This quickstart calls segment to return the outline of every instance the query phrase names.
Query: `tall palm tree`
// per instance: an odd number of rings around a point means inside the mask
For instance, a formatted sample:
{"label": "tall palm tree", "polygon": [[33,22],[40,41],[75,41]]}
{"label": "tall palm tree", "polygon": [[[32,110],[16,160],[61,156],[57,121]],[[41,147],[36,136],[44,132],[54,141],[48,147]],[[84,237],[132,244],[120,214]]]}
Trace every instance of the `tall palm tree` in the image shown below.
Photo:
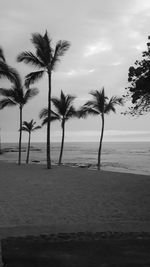
{"label": "tall palm tree", "polygon": [[[2,63],[5,62],[5,58],[4,55],[3,50],[0,46],[0,65],[2,61]],[[0,154],[2,154],[1,141],[1,127],[0,130]],[[0,66],[1,68],[1,64]]]}
{"label": "tall palm tree", "polygon": [[51,43],[52,41],[49,37],[46,30],[44,36],[38,33],[32,34],[32,38],[31,40],[35,48],[35,54],[31,52],[23,52],[18,55],[17,60],[19,62],[23,62],[27,64],[30,64],[38,68],[40,70],[33,72],[29,73],[26,77],[26,81],[25,82],[27,86],[28,86],[41,78],[42,78],[44,73],[47,72],[48,76],[48,83],[49,87],[48,92],[48,113],[47,134],[47,168],[50,169],[51,167],[50,145],[50,134],[51,112],[51,79],[52,73],[55,69],[57,64],[60,60],[60,59],[70,47],[70,43],[67,41],[58,41],[55,47],[53,48]]}
{"label": "tall palm tree", "polygon": [[23,132],[24,131],[28,132],[29,136],[28,141],[28,147],[27,151],[26,164],[28,164],[29,160],[30,147],[31,137],[31,133],[41,128],[41,126],[35,126],[36,122],[32,119],[30,122],[24,121],[21,128]]}
{"label": "tall palm tree", "polygon": [[[20,115],[20,125],[19,129],[21,129],[22,125],[22,110],[24,106],[28,101],[28,100],[32,98],[39,93],[37,88],[28,88],[22,84],[21,78],[17,70],[13,69],[12,68],[13,72],[9,73],[11,69],[11,68],[8,67],[8,73],[6,72],[4,76],[9,77],[11,77],[12,81],[12,83],[10,86],[10,88],[0,88],[0,96],[2,97],[0,100],[0,109],[11,106],[17,106],[19,107]],[[22,130],[20,130],[19,139],[19,152],[18,163],[20,166],[21,162],[21,146],[22,134]],[[1,75],[1,70],[0,73]]]}
{"label": "tall palm tree", "polygon": [[89,101],[87,101],[79,111],[79,116],[84,118],[88,116],[86,115],[100,115],[102,120],[102,125],[100,137],[98,153],[98,162],[97,167],[98,165],[98,170],[100,170],[101,158],[102,143],[104,131],[104,116],[105,114],[109,114],[111,111],[116,112],[115,106],[118,105],[123,105],[123,103],[122,98],[121,98],[114,96],[109,99],[105,95],[104,87],[103,89],[99,91],[97,90],[91,92],[90,94],[92,95],[93,99]]}
{"label": "tall palm tree", "polygon": [[[51,111],[51,121],[58,120],[61,122],[62,134],[61,146],[59,159],[58,164],[59,165],[61,165],[62,158],[64,145],[65,131],[65,123],[71,118],[77,116],[77,112],[76,112],[74,107],[73,106],[73,102],[75,98],[76,97],[67,94],[66,96],[63,92],[64,91],[61,91],[60,98],[54,97],[51,100],[54,106],[55,110],[53,111]],[[43,123],[43,125],[48,122],[48,112],[47,108],[43,109],[42,109],[40,113],[40,118],[44,118],[42,125]]]}

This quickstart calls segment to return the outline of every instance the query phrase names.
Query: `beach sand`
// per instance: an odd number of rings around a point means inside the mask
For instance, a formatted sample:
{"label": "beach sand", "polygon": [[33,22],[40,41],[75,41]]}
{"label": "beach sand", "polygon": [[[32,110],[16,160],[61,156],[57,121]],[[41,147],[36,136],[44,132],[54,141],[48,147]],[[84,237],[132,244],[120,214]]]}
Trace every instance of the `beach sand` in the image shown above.
{"label": "beach sand", "polygon": [[100,171],[71,167],[54,167],[50,170],[46,170],[46,166],[33,164],[29,165],[24,164],[20,166],[13,163],[0,162],[0,238],[13,235],[24,235],[41,234],[63,232],[71,232],[88,231],[97,232],[110,231],[133,232],[142,232],[140,231],[150,232],[150,181],[149,176]]}
{"label": "beach sand", "polygon": [[149,266],[150,262],[149,252],[150,244],[150,176],[115,172],[90,170],[88,168],[66,167],[64,166],[60,167],[54,166],[51,170],[47,170],[45,165],[38,165],[34,164],[28,165],[23,164],[19,166],[13,163],[0,162],[0,235],[2,250],[1,254],[3,258],[3,264],[0,258],[0,267],[5,263],[9,266],[36,266],[47,266],[52,263],[55,266],[90,266],[112,266],[112,264],[119,264],[114,266],[137,266]]}

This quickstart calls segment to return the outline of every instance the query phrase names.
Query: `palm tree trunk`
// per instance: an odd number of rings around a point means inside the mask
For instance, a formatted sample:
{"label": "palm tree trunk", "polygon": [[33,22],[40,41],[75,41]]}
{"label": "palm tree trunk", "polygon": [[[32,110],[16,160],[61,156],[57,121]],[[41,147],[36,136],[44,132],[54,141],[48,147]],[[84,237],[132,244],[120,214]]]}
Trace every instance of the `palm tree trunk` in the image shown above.
{"label": "palm tree trunk", "polygon": [[21,147],[22,133],[22,106],[19,107],[20,111],[20,128],[19,141],[19,151],[18,164],[19,166],[21,163]]}
{"label": "palm tree trunk", "polygon": [[2,154],[2,150],[1,141],[1,127],[0,129],[0,154]]}
{"label": "palm tree trunk", "polygon": [[30,147],[31,133],[29,132],[28,146],[27,155],[26,160],[26,164],[28,164],[29,160]]}
{"label": "palm tree trunk", "polygon": [[62,125],[62,136],[61,147],[59,159],[58,165],[60,166],[61,164],[62,157],[64,144],[65,130],[65,123],[63,120]]}
{"label": "palm tree trunk", "polygon": [[48,79],[49,83],[48,98],[48,116],[47,131],[47,169],[51,169],[51,163],[50,148],[50,134],[51,118],[51,71],[48,71]]}
{"label": "palm tree trunk", "polygon": [[102,118],[102,126],[100,140],[98,154],[98,170],[100,170],[101,160],[101,154],[102,144],[104,129],[104,115],[103,112],[101,116]]}

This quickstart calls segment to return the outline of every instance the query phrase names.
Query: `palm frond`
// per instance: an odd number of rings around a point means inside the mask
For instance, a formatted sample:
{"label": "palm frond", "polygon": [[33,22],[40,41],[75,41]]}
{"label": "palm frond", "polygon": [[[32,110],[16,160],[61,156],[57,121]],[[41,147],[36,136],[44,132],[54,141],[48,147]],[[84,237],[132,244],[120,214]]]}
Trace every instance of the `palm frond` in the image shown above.
{"label": "palm frond", "polygon": [[40,119],[47,117],[48,115],[48,109],[47,108],[44,108],[40,111],[39,116]]}
{"label": "palm frond", "polygon": [[[42,119],[43,118],[47,118],[48,116],[48,109],[47,108],[43,108],[40,112],[39,114],[39,118]],[[57,117],[57,118],[59,121],[60,117],[57,113],[52,110],[51,111],[51,117]]]}
{"label": "palm frond", "polygon": [[61,40],[57,42],[54,53],[51,63],[51,69],[54,70],[55,70],[56,65],[60,60],[60,59],[65,53],[69,48],[70,47],[70,43],[67,41],[63,41],[65,40],[61,41]]}
{"label": "palm frond", "polygon": [[44,35],[43,38],[46,42],[48,47],[52,48],[51,47],[51,40],[48,34],[47,30],[46,30]]}
{"label": "palm frond", "polygon": [[9,70],[9,66],[5,63],[6,62],[0,61],[0,78],[4,78],[3,77],[8,79],[8,80],[12,81],[12,77]]}
{"label": "palm frond", "polygon": [[24,52],[20,53],[17,57],[17,62],[23,62],[27,64],[29,64],[29,63],[34,66],[40,68],[44,68],[45,66],[43,62],[35,55],[31,52],[29,51]]}
{"label": "palm frond", "polygon": [[62,116],[66,116],[67,111],[69,110],[72,104],[74,99],[75,99],[75,96],[70,95],[66,94],[68,95],[65,95],[62,90],[61,91],[60,98],[55,97],[54,96],[51,100],[54,106],[57,111],[58,114]]}
{"label": "palm frond", "polygon": [[14,90],[9,88],[8,89],[4,88],[0,88],[0,95],[6,97],[10,97],[14,96]]}
{"label": "palm frond", "polygon": [[[104,111],[106,100],[108,99],[105,95],[105,91],[103,87],[102,90],[98,91],[98,90],[91,91],[90,93],[93,97],[93,101],[91,102],[91,107],[93,107],[97,109],[100,113],[103,113]],[[90,104],[90,101],[89,102]],[[93,105],[92,103],[93,102]]]}
{"label": "palm frond", "polygon": [[99,115],[100,113],[96,110],[93,108],[85,106],[81,107],[78,111],[77,114],[79,118],[85,118],[89,115]]}
{"label": "palm frond", "polygon": [[72,107],[71,105],[69,109],[66,113],[65,119],[67,120],[73,117],[78,117],[78,113],[77,112],[73,106]]}
{"label": "palm frond", "polygon": [[[51,115],[51,118],[50,120],[51,122],[61,119],[56,116],[52,115]],[[47,122],[48,124],[48,117],[44,118],[44,120],[42,122],[42,126],[46,124]]]}
{"label": "palm frond", "polygon": [[4,98],[6,99],[1,99],[0,102],[0,110],[6,107],[7,105],[7,107],[11,106],[15,106],[17,104],[10,99],[8,98]]}
{"label": "palm frond", "polygon": [[21,129],[23,131],[29,132],[29,129],[24,126],[22,126]]}
{"label": "palm frond", "polygon": [[0,78],[2,77],[6,78],[12,82],[12,83],[16,85],[16,87],[21,87],[22,84],[20,75],[19,74],[17,70],[8,65],[4,62],[0,61]]}
{"label": "palm frond", "polygon": [[24,104],[24,101],[23,88],[19,88],[14,86],[11,86],[13,87],[9,89],[1,88],[0,89],[0,95],[3,96],[3,97],[8,99],[16,105]]}
{"label": "palm frond", "polygon": [[32,84],[40,79],[41,79],[44,74],[44,73],[43,69],[42,71],[32,72],[27,75],[26,74],[25,81],[25,86],[27,87],[31,86],[29,85]]}
{"label": "palm frond", "polygon": [[28,129],[30,128],[30,125],[32,125],[33,121],[32,119],[31,122],[23,121],[23,126]]}
{"label": "palm frond", "polygon": [[68,107],[72,104],[76,97],[71,95],[66,95],[66,106]]}
{"label": "palm frond", "polygon": [[38,49],[40,48],[43,49],[43,36],[41,34],[37,33],[33,33],[32,36],[31,41],[37,50]]}
{"label": "palm frond", "polygon": [[21,77],[19,73],[16,69],[9,67],[10,74],[12,75],[13,80],[12,81],[14,85],[18,88],[22,88],[22,82]]}
{"label": "palm frond", "polygon": [[95,106],[96,103],[98,103],[94,100],[91,100],[87,101],[84,105],[84,106],[91,107]]}
{"label": "palm frond", "polygon": [[112,111],[115,113],[116,113],[116,110],[114,105],[109,101],[105,106],[104,113],[109,114],[111,110]]}
{"label": "palm frond", "polygon": [[61,40],[57,42],[55,51],[56,51],[57,56],[59,57],[63,56],[68,49],[69,49],[71,44],[69,44],[71,43],[65,40]]}
{"label": "palm frond", "polygon": [[106,103],[105,104],[104,113],[108,114],[111,110],[112,111],[115,113],[116,111],[115,106],[118,105],[123,105],[123,99],[116,96],[112,96],[114,97],[111,97],[109,101]]}
{"label": "palm frond", "polygon": [[112,96],[114,97],[111,97],[110,102],[116,105],[123,105],[124,104],[123,100],[124,99],[116,96]]}
{"label": "palm frond", "polygon": [[37,131],[35,130],[41,129],[41,126],[35,126],[32,131]]}
{"label": "palm frond", "polygon": [[50,43],[51,41],[48,36],[47,31],[43,37],[41,34],[37,33],[32,34],[32,38],[31,40],[36,49],[36,54],[45,65],[46,66],[50,63],[51,59],[52,47],[51,49]]}
{"label": "palm frond", "polygon": [[44,54],[46,57],[48,65],[51,61],[53,52],[53,48],[51,46],[51,39],[49,38],[47,30],[46,31],[43,37],[44,43]]}
{"label": "palm frond", "polygon": [[5,62],[5,58],[4,55],[3,50],[0,46],[0,61],[1,61]]}
{"label": "palm frond", "polygon": [[29,90],[28,88],[24,96],[24,103],[27,103],[27,101],[35,96],[39,93],[39,90],[36,88],[30,88]]}
{"label": "palm frond", "polygon": [[53,104],[59,113],[60,109],[60,105],[61,107],[60,100],[60,99],[56,97],[52,97],[54,98],[51,98],[51,100]]}
{"label": "palm frond", "polygon": [[30,132],[29,133],[39,129],[42,127],[40,126],[35,126],[36,123],[33,119],[29,122],[25,121],[24,120],[23,125],[21,129],[24,131]]}

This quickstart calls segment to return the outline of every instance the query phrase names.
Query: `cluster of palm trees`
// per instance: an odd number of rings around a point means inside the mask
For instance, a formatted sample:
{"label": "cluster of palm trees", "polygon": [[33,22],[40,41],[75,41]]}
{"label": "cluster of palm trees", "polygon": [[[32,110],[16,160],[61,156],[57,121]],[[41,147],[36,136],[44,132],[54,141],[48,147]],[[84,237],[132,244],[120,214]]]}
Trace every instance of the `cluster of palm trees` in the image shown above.
{"label": "cluster of palm trees", "polygon": [[29,122],[23,121],[22,116],[23,107],[29,100],[38,94],[38,88],[31,88],[31,85],[43,77],[44,73],[46,72],[48,76],[48,102],[47,107],[42,109],[39,116],[42,120],[42,126],[46,124],[47,126],[47,168],[51,170],[51,147],[50,136],[51,122],[58,120],[61,122],[62,133],[62,137],[60,153],[58,164],[61,165],[63,152],[65,133],[65,125],[68,119],[75,117],[85,118],[89,115],[101,115],[102,123],[98,153],[98,169],[100,169],[102,144],[104,129],[104,115],[109,113],[111,111],[115,112],[115,105],[123,105],[122,98],[114,96],[109,99],[105,96],[104,87],[101,91],[96,90],[91,92],[92,99],[88,101],[81,107],[77,111],[73,105],[75,96],[67,94],[65,95],[62,90],[59,97],[52,97],[51,82],[52,74],[61,58],[70,47],[70,43],[67,41],[58,41],[53,49],[51,42],[53,41],[49,38],[47,30],[43,36],[39,33],[33,34],[31,40],[35,49],[35,53],[28,51],[20,53],[17,58],[17,61],[32,65],[37,68],[37,70],[26,75],[25,80],[23,85],[20,75],[17,70],[9,66],[6,61],[2,49],[0,49],[0,78],[4,77],[9,80],[11,84],[9,88],[0,88],[0,109],[11,106],[18,106],[20,112],[19,139],[19,151],[18,164],[21,165],[21,149],[22,131],[27,131],[29,135],[26,163],[29,163],[29,156],[31,132],[41,128],[41,126],[35,126],[36,123],[33,119]]}

